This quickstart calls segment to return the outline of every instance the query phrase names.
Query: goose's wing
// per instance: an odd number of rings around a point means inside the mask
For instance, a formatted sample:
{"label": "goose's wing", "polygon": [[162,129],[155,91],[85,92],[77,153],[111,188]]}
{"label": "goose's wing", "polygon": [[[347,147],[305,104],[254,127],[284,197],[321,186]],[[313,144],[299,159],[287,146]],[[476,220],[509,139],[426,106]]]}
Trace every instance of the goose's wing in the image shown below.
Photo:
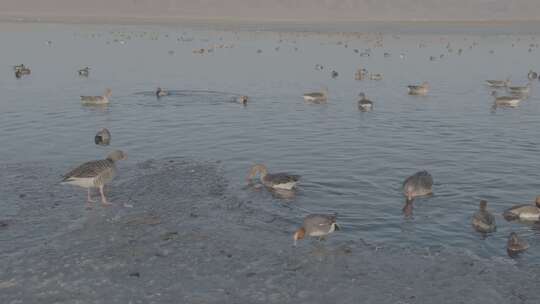
{"label": "goose's wing", "polygon": [[94,161],[90,161],[82,164],[71,171],[64,175],[63,181],[67,181],[72,178],[93,178],[113,168],[113,162],[109,160],[96,160]]}

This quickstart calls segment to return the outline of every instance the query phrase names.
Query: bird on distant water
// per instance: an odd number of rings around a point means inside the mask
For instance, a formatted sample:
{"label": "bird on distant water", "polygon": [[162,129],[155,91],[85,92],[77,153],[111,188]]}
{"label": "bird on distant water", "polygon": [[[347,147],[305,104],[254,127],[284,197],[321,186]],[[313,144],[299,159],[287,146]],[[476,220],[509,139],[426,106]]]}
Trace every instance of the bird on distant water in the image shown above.
{"label": "bird on distant water", "polygon": [[108,88],[103,96],[81,96],[81,101],[83,104],[90,105],[101,105],[108,104],[109,102],[109,98],[110,98],[112,94],[112,90]]}
{"label": "bird on distant water", "polygon": [[106,146],[104,145],[109,145],[111,140],[111,134],[109,130],[105,128],[102,128],[95,136],[94,140],[96,145],[101,145]]}

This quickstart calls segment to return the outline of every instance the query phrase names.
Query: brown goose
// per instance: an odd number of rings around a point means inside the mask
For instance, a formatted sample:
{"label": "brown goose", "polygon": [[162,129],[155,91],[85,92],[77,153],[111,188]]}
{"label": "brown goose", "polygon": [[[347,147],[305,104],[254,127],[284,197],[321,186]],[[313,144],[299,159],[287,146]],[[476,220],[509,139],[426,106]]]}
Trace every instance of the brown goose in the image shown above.
{"label": "brown goose", "polygon": [[295,246],[298,240],[302,239],[306,236],[313,237],[318,237],[322,238],[336,230],[340,230],[339,226],[336,223],[336,215],[314,214],[310,214],[304,218],[303,225],[295,232],[293,237]]}
{"label": "brown goose", "polygon": [[287,173],[276,173],[272,174],[268,173],[267,166],[260,164],[255,164],[251,169],[249,174],[247,178],[248,183],[260,172],[260,182],[267,187],[275,189],[290,190],[295,189],[296,185],[300,178],[300,175],[294,175]]}
{"label": "brown goose", "polygon": [[62,183],[74,185],[88,189],[87,203],[95,202],[91,198],[90,188],[99,188],[103,205],[111,205],[107,200],[103,191],[104,185],[111,181],[116,174],[116,169],[115,162],[121,160],[127,159],[127,154],[119,150],[116,150],[107,155],[107,159],[91,161],[82,164],[66,174],[64,176]]}

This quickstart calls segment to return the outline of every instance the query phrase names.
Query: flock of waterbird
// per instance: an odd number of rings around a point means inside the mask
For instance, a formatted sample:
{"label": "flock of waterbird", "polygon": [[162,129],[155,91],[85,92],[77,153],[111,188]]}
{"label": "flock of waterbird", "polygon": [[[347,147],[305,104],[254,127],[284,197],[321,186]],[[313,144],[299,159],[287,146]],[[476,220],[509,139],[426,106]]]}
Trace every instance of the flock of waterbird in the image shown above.
{"label": "flock of waterbird", "polygon": [[[127,153],[116,149],[104,159],[85,162],[64,175],[63,183],[75,185],[87,189],[87,207],[91,209],[93,201],[90,189],[98,189],[101,196],[101,203],[105,206],[112,204],[107,200],[103,187],[113,179],[117,171],[116,162],[127,159]],[[493,107],[515,107],[523,100],[529,97],[532,80],[540,79],[538,73],[531,70],[527,75],[529,82],[524,86],[512,86],[509,78],[502,80],[486,80],[486,85],[494,89],[492,93],[494,100]],[[249,171],[247,179],[249,185],[258,175],[261,185],[272,191],[294,192],[301,176],[284,172],[276,173],[269,173],[267,167],[262,164],[256,164]],[[336,222],[337,214],[310,214],[305,217],[302,226],[294,232],[293,239],[296,246],[297,241],[307,236],[322,239],[335,231],[340,229]],[[433,178],[427,171],[420,171],[404,179],[402,186],[402,191],[407,200],[402,212],[407,216],[412,214],[414,198],[432,196]],[[540,195],[533,204],[517,205],[503,212],[503,217],[509,221],[540,221]],[[496,231],[495,217],[487,209],[487,202],[481,199],[479,209],[472,217],[472,225],[476,231],[486,234]],[[508,238],[507,251],[509,255],[513,256],[526,250],[529,246],[527,242],[520,237],[513,231]],[[85,105],[107,105],[112,94],[112,89],[106,89],[104,95],[98,96],[81,96],[81,103]],[[305,93],[303,97],[304,101],[311,103],[326,103],[328,99],[328,91],[325,87],[322,91]],[[427,81],[419,84],[410,85],[407,87],[409,95],[425,96],[429,93],[430,85]],[[380,80],[384,77],[379,73],[369,73],[364,67],[357,70],[354,76],[355,80]],[[111,132],[104,127],[94,137],[95,144],[107,146],[111,141]],[[365,93],[360,92],[358,103],[358,109],[364,112],[373,110],[374,103],[366,97]],[[21,64],[14,66],[15,77],[20,78],[31,73],[31,69]],[[159,87],[154,92],[157,99],[170,95],[168,91]],[[243,105],[247,105],[249,97],[242,95],[232,100]],[[78,75],[82,77],[88,77],[90,73],[89,66],[78,70]],[[201,48],[192,52],[198,54],[210,53],[214,50]],[[370,55],[369,51],[359,52],[356,48],[354,51],[364,57]],[[333,69],[330,76],[335,79],[340,74]],[[500,96],[497,90],[505,89],[508,95]],[[317,64],[315,70],[324,70],[323,65]],[[383,57],[390,57],[390,53],[385,53]],[[429,60],[437,60],[432,55]],[[451,52],[451,48],[447,45],[447,49]],[[404,54],[400,54],[400,58],[404,58]],[[263,53],[260,49],[256,53]],[[462,48],[457,53],[461,54]]]}

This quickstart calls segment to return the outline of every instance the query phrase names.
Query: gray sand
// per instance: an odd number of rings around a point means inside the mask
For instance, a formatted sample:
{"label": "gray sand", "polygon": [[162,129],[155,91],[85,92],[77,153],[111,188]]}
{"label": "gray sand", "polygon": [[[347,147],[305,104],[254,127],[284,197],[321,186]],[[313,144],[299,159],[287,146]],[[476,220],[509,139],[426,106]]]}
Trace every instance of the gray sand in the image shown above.
{"label": "gray sand", "polygon": [[[358,239],[351,239],[346,228],[322,243],[302,241],[297,248],[292,248],[292,233],[301,222],[300,213],[296,223],[262,209],[256,201],[242,201],[233,194],[218,163],[193,161],[176,158],[143,162],[133,166],[131,161],[120,166],[121,174],[110,189],[109,195],[115,206],[106,209],[96,204],[93,210],[84,210],[85,190],[57,184],[63,171],[42,163],[1,165],[0,183],[4,186],[1,199],[14,204],[13,214],[0,219],[9,225],[0,228],[0,303],[287,303],[539,303],[538,281],[539,267],[528,268],[509,258],[481,259],[462,252],[412,250],[389,247],[381,248]],[[124,207],[123,203],[131,204],[134,208]]]}

